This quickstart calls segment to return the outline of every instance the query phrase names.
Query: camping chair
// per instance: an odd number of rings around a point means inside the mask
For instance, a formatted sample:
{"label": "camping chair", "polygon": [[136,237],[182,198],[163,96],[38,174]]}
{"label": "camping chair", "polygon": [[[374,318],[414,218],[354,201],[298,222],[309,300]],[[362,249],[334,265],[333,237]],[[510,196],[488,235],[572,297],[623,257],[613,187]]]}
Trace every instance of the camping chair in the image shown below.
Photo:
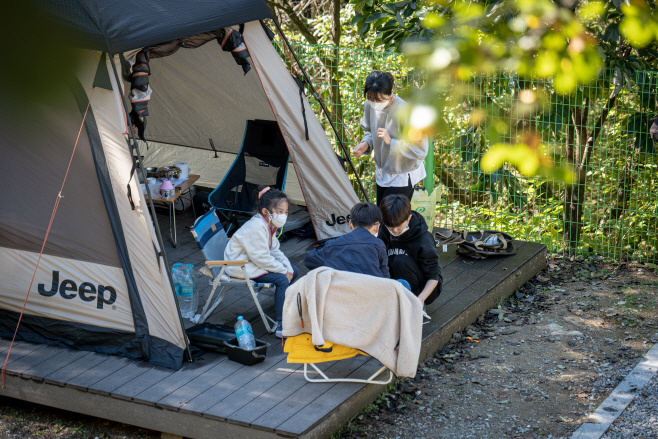
{"label": "camping chair", "polygon": [[[196,323],[203,323],[212,313],[223,300],[226,287],[230,285],[246,285],[250,292],[266,328],[271,334],[276,328],[276,321],[265,314],[258,300],[258,290],[264,287],[270,288],[274,285],[267,283],[258,283],[249,279],[246,272],[245,265],[250,261],[246,260],[229,261],[224,259],[224,252],[229,240],[221,224],[215,208],[212,209],[197,219],[192,227],[191,231],[195,239],[206,259],[205,265],[210,270],[201,270],[211,278],[210,283],[213,287],[201,314],[201,319]],[[240,266],[244,275],[244,279],[234,278],[228,276],[225,271],[228,266]],[[218,287],[222,287],[214,303],[213,298]]]}
{"label": "camping chair", "polygon": [[[367,354],[359,350],[336,344],[327,341],[324,346],[318,347],[313,345],[311,334],[301,334],[294,337],[290,337],[285,340],[284,352],[288,354],[287,363],[304,363],[304,377],[308,382],[315,383],[352,382],[358,383],[386,385],[392,381],[393,377],[393,372],[389,370],[388,378],[381,380],[375,380],[387,367],[383,366],[366,379],[338,378],[330,378],[322,371],[317,367],[316,363],[341,360],[354,357],[358,355],[368,356]],[[309,364],[322,378],[310,378],[308,375],[308,368]]]}
{"label": "camping chair", "polygon": [[238,215],[251,215],[255,204],[254,193],[259,185],[264,185],[283,190],[285,186],[289,156],[288,150],[278,125],[276,121],[258,120],[247,120],[242,146],[240,151],[221,183],[209,196],[209,201],[229,223],[226,233],[239,224]]}

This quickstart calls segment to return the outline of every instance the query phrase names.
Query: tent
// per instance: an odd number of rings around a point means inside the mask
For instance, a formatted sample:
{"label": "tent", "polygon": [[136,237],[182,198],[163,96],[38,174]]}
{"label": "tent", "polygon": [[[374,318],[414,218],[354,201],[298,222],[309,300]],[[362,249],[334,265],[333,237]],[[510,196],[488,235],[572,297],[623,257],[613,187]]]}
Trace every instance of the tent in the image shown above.
{"label": "tent", "polygon": [[[187,150],[202,152],[211,171],[215,153],[207,140],[212,137],[219,153],[232,161],[241,146],[246,120],[276,120],[287,147],[318,238],[332,237],[346,232],[346,218],[357,197],[309,103],[279,57],[259,19],[273,18],[264,0],[187,0],[40,0],[40,11],[72,34],[82,58],[72,80],[53,85],[50,100],[17,103],[0,90],[0,153],[7,171],[5,201],[0,218],[0,337],[12,337],[22,315],[17,339],[59,345],[146,360],[163,367],[180,368],[188,344],[171,283],[153,206],[144,199],[135,174],[134,157],[144,148],[129,128],[140,102],[125,103],[132,90],[119,78],[131,56],[144,48],[209,32],[240,30],[245,48],[226,52],[217,44],[206,44],[195,49],[182,48],[169,56],[151,60],[150,97],[145,135],[149,141]],[[252,70],[245,73],[243,60],[248,60]],[[240,62],[239,50],[246,50]]]}

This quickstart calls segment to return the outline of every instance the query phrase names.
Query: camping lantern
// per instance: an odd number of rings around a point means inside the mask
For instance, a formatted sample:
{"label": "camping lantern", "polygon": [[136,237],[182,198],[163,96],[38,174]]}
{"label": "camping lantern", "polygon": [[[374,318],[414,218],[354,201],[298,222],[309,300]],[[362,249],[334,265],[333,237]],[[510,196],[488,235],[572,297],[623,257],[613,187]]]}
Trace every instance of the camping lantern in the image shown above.
{"label": "camping lantern", "polygon": [[170,180],[164,179],[162,182],[160,189],[160,193],[163,198],[167,199],[173,195],[174,191],[174,187]]}

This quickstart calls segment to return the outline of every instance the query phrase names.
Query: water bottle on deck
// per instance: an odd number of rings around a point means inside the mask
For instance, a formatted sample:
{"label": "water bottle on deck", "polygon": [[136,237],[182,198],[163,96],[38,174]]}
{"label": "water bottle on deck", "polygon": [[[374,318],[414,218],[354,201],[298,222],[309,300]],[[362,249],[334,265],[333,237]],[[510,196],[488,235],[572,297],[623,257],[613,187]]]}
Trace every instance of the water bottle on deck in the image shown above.
{"label": "water bottle on deck", "polygon": [[248,321],[244,320],[242,316],[239,316],[237,321],[234,327],[238,341],[239,347],[246,350],[252,350],[256,348],[256,345],[253,333],[252,328]]}
{"label": "water bottle on deck", "polygon": [[196,297],[194,293],[195,285],[190,269],[185,269],[185,270],[180,279],[180,295],[177,295],[182,317],[185,318],[190,318],[194,317],[197,308]]}

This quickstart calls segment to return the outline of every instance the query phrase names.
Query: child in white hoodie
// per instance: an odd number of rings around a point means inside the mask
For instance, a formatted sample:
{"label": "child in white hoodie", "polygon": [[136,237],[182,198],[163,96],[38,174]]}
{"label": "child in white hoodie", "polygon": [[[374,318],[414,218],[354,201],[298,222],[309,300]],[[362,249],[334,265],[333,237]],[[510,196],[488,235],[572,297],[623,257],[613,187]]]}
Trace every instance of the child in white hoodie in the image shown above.
{"label": "child in white hoodie", "polygon": [[[287,288],[296,278],[298,274],[298,269],[292,265],[280,249],[280,244],[276,236],[276,231],[285,224],[287,217],[289,204],[286,194],[276,189],[264,186],[259,186],[257,195],[256,214],[239,229],[234,233],[225,250],[225,260],[250,260],[246,265],[246,271],[249,278],[261,283],[271,283],[275,285],[275,304],[277,324],[276,336],[282,339],[282,312]],[[226,268],[230,276],[238,278],[244,277],[240,267],[230,267]]]}

